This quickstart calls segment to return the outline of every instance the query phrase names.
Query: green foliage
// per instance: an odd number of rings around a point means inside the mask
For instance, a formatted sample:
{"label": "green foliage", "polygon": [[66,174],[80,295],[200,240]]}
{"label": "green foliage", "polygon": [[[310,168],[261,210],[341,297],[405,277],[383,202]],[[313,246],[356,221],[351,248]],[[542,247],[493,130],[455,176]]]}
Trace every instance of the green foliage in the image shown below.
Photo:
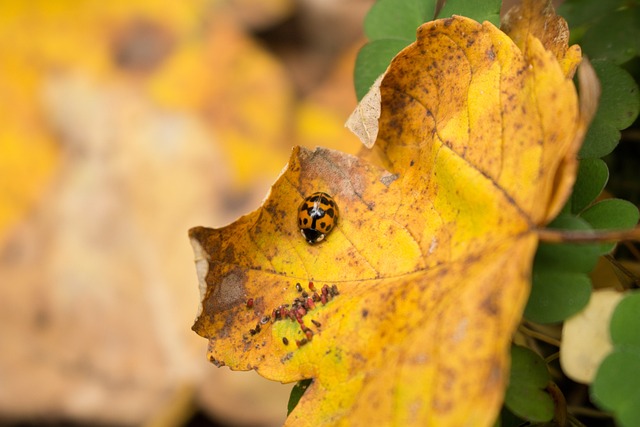
{"label": "green foliage", "polygon": [[605,162],[600,159],[583,159],[580,163],[578,172],[572,195],[568,204],[571,213],[575,215],[579,214],[594,201],[604,188],[609,178],[609,171]]}
{"label": "green foliage", "polygon": [[601,407],[606,410],[613,411],[619,424],[628,427],[640,425],[640,387],[638,387],[637,379],[640,372],[640,312],[640,292],[633,292],[620,301],[612,317],[610,324],[610,332],[614,348],[613,352],[608,355],[600,366],[591,389],[592,399]]}
{"label": "green foliage", "polygon": [[411,43],[401,39],[382,39],[372,41],[367,44],[360,50],[356,59],[355,68],[355,72],[356,76],[355,81],[356,92],[358,99],[361,99],[368,91],[371,86],[380,75],[384,73],[388,65],[398,52]]}
{"label": "green foliage", "polygon": [[427,1],[423,0],[378,0],[371,8],[365,20],[364,25],[365,35],[371,40],[394,39],[405,40],[408,44],[414,41],[416,37],[416,29],[423,23],[434,18],[435,10],[435,1],[431,0]]}
{"label": "green foliage", "polygon": [[432,20],[435,15],[436,0],[378,0],[371,8],[364,21],[364,31],[370,42],[361,49],[356,60],[354,78],[356,93],[359,100],[366,94],[373,83],[384,72],[395,55],[401,50],[416,40],[416,30],[422,23]]}
{"label": "green foliage", "polygon": [[[527,319],[540,323],[552,323],[562,321],[581,310],[588,303],[591,292],[591,281],[588,275],[595,265],[600,254],[599,245],[557,244],[549,244],[541,243],[534,261],[531,293],[524,314]],[[586,221],[574,215],[565,214],[558,217],[549,227],[565,230],[576,230],[587,231],[593,229]]]}
{"label": "green foliage", "polygon": [[623,64],[633,57],[638,55],[640,44],[640,9],[634,7],[610,11],[610,13],[603,15],[601,19],[589,28],[585,33],[580,42],[581,46],[595,59],[602,59],[610,61],[617,64]]}
{"label": "green foliage", "polygon": [[[417,28],[424,23],[433,20],[435,16],[436,0],[378,0],[373,6],[365,18],[364,25],[365,33],[370,42],[361,49],[356,60],[354,75],[354,83],[358,100],[362,99],[376,79],[384,72],[395,55],[405,47],[415,41]],[[438,17],[447,17],[455,14],[469,17],[480,22],[487,20],[497,26],[499,22],[499,15],[501,0],[449,0],[440,12]]]}
{"label": "green foliage", "polygon": [[[639,217],[638,208],[634,205],[624,200],[616,199],[608,199],[597,203],[588,208],[581,213],[580,217],[588,222],[594,229],[611,230],[633,228],[638,222]],[[605,254],[613,250],[615,245],[605,243],[600,245],[600,253]]]}
{"label": "green foliage", "polygon": [[[612,152],[620,140],[620,130],[630,126],[638,116],[640,101],[637,83],[628,72],[615,63],[632,58],[619,53],[613,54],[608,50],[599,50],[600,44],[588,43],[582,46],[586,54],[594,59],[592,63],[601,83],[602,93],[597,113],[592,123],[580,153],[581,161],[573,193],[562,214],[548,227],[565,230],[630,229],[638,223],[638,210],[634,205],[623,200],[612,199],[593,204],[608,182],[609,172],[606,163],[599,158]],[[596,245],[540,244],[534,264],[531,295],[525,311],[525,318],[542,323],[560,322],[582,309],[588,302],[591,290],[591,280],[588,275],[595,265],[599,255],[610,253],[614,249],[615,243],[605,243]],[[617,45],[612,51],[618,50],[617,40],[619,29],[610,23],[610,17],[617,17],[620,11],[629,11],[620,3],[589,0],[569,0],[560,8],[559,13],[565,16],[574,35],[574,26],[580,36],[571,38],[577,42],[598,38],[598,43]],[[616,26],[629,25],[629,19],[618,22]],[[605,31],[601,26],[606,25],[612,27]],[[627,52],[629,47],[620,50]]]}
{"label": "green foliage", "polygon": [[640,327],[632,327],[640,324],[640,293],[636,292],[628,295],[618,304],[610,322],[610,331],[612,341],[617,348],[626,351],[640,353]]}
{"label": "green foliage", "polygon": [[[548,323],[561,322],[585,307],[589,300],[592,285],[588,273],[594,268],[599,256],[610,252],[614,247],[613,243],[593,244],[552,244],[540,243],[534,262],[531,293],[524,314],[527,319],[539,323]],[[606,167],[596,162],[588,162],[585,171],[595,171],[592,176],[582,178],[582,192],[578,197],[579,215],[564,213],[550,224],[549,228],[564,230],[577,230],[586,231],[600,229],[629,229],[636,225],[639,217],[638,210],[632,203],[618,199],[609,199],[593,204],[592,203],[606,181]],[[567,205],[574,203],[571,199]]]}
{"label": "green foliage", "polygon": [[302,380],[296,383],[296,384],[292,389],[289,399],[287,411],[287,416],[293,411],[311,383],[312,383],[312,379],[305,379],[307,380]]}
{"label": "green foliage", "polygon": [[603,17],[627,3],[627,0],[609,0],[605,1],[599,0],[566,0],[557,8],[557,13],[563,17],[570,26],[572,34],[572,43],[576,43],[576,38],[573,34],[577,32],[582,35]]}
{"label": "green foliage", "polygon": [[513,346],[511,350],[511,368],[509,384],[505,396],[505,405],[512,413],[525,420],[538,422],[551,420],[554,413],[554,403],[549,393],[545,390],[550,381],[550,376],[544,361],[539,355],[524,347]]}
{"label": "green foliage", "polygon": [[611,62],[596,59],[592,64],[600,80],[602,93],[597,113],[590,127],[580,152],[580,158],[596,158],[609,154],[617,145],[620,139],[620,131],[630,126],[638,116],[640,109],[640,92],[637,84],[628,72]]}
{"label": "green foliage", "polygon": [[[558,12],[567,19],[572,33],[571,40],[580,44],[585,55],[589,57],[601,83],[602,93],[597,113],[591,125],[580,153],[582,161],[570,207],[571,214],[577,215],[595,229],[622,229],[634,227],[638,221],[638,208],[625,200],[609,199],[593,204],[594,196],[600,193],[608,178],[608,167],[598,158],[611,153],[619,143],[622,130],[632,125],[637,118],[640,110],[640,96],[637,80],[637,69],[634,80],[632,62],[637,60],[640,53],[640,2],[632,0],[568,0],[561,5]],[[614,349],[602,362],[590,390],[592,399],[599,407],[613,413],[618,425],[627,426],[640,426],[640,389],[634,380],[640,371],[640,295],[636,292],[624,298],[616,309],[609,326]],[[614,243],[597,245],[598,252],[604,254],[614,250]]]}
{"label": "green foliage", "polygon": [[591,292],[591,281],[587,274],[568,271],[552,270],[545,270],[533,273],[531,293],[524,314],[527,319],[540,323],[551,323],[563,321],[586,306],[589,300]]}
{"label": "green foliage", "polygon": [[571,29],[571,42],[580,44],[583,50],[589,58],[605,60],[618,64],[622,64],[628,61],[640,53],[640,7],[640,3],[636,0],[566,0],[558,9],[558,13],[566,19]]}
{"label": "green foliage", "polygon": [[437,18],[445,18],[454,15],[462,15],[473,19],[479,22],[489,21],[498,28],[500,25],[500,11],[502,0],[483,1],[471,0],[448,0],[439,13]]}

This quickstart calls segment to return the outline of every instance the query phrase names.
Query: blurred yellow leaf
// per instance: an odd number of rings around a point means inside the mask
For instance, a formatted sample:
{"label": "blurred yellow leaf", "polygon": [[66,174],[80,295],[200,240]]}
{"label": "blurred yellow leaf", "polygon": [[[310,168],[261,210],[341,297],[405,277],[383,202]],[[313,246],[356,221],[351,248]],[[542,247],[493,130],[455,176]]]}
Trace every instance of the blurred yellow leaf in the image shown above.
{"label": "blurred yellow leaf", "polygon": [[226,14],[210,18],[203,39],[179,47],[163,68],[149,80],[148,87],[152,96],[161,105],[171,108],[187,109],[201,116],[209,125],[218,142],[228,154],[232,161],[231,168],[239,184],[244,186],[257,180],[276,176],[290,150],[291,124],[290,116],[293,110],[293,90],[283,66],[276,59],[244,33],[237,23]]}
{"label": "blurred yellow leaf", "polygon": [[295,113],[295,126],[296,142],[300,145],[310,148],[320,146],[339,150],[351,154],[355,154],[362,148],[358,139],[345,125],[345,119],[357,103],[355,92],[353,88],[353,77],[355,60],[360,42],[345,51],[339,59],[332,72],[321,85],[297,105]]}
{"label": "blurred yellow leaf", "polygon": [[0,91],[3,101],[0,107],[0,232],[0,243],[4,240],[6,233],[41,196],[58,163],[58,151],[50,125],[42,109],[42,89],[48,80],[58,74],[78,69],[98,77],[113,74],[117,65],[114,57],[117,47],[115,43],[121,33],[142,17],[149,21],[156,20],[170,32],[178,37],[185,33],[199,18],[197,3],[187,4],[175,1],[162,1],[162,8],[157,1],[141,0],[134,2],[103,2],[95,0],[38,0],[27,2],[0,2]]}
{"label": "blurred yellow leaf", "polygon": [[294,11],[295,2],[292,0],[230,0],[230,4],[234,11],[234,13],[245,25],[249,26],[253,29],[258,29],[270,26],[289,17]]}
{"label": "blurred yellow leaf", "polygon": [[[57,160],[57,152],[50,137],[43,133],[33,132],[22,132],[26,129],[5,126],[0,132],[0,247],[4,242],[7,234],[11,227],[16,224],[42,194],[44,191],[46,182],[51,176]],[[0,107],[0,115],[4,112]]]}
{"label": "blurred yellow leaf", "polygon": [[39,91],[40,75],[24,58],[6,51],[0,57],[0,95],[3,101],[0,105],[0,247],[4,243],[9,231],[44,193],[47,183],[56,167],[58,156],[53,137],[46,127],[46,121],[39,109],[40,95]]}
{"label": "blurred yellow leaf", "polygon": [[[275,177],[291,148],[284,134],[290,89],[282,67],[235,24],[220,25],[229,16],[217,16],[221,1],[143,0],[106,2],[97,0],[0,1],[0,253],[0,283],[12,285],[0,287],[0,367],[4,383],[0,390],[0,411],[7,417],[59,417],[81,423],[142,424],[156,409],[165,407],[177,387],[198,388],[200,409],[225,406],[225,416],[237,416],[252,397],[245,389],[262,390],[252,379],[221,384],[221,374],[197,358],[203,343],[187,329],[197,289],[183,289],[184,278],[189,276],[190,249],[180,230],[203,219],[223,224],[229,219],[233,195],[228,152],[223,152],[225,133],[239,134],[243,144],[236,163],[251,159],[245,181],[268,171]],[[282,412],[267,404],[265,410],[243,416],[247,423],[281,420]],[[175,82],[183,99],[164,97]],[[286,399],[276,385],[270,384],[274,401]],[[181,79],[164,78],[182,67],[186,70]],[[31,357],[46,348],[47,362]],[[238,78],[229,89],[229,74]],[[273,151],[270,162],[263,153]]]}
{"label": "blurred yellow leaf", "polygon": [[581,383],[588,384],[592,382],[601,363],[613,348],[609,331],[611,318],[617,305],[625,294],[611,289],[601,289],[593,292],[587,306],[578,313],[570,318],[564,323],[562,331],[562,346],[560,354],[560,362],[564,373],[573,380]]}
{"label": "blurred yellow leaf", "polygon": [[[287,425],[368,425],[491,426],[502,401],[507,376],[509,344],[529,291],[530,268],[537,241],[535,229],[550,220],[566,196],[583,127],[575,88],[556,59],[534,36],[527,37],[521,50],[507,35],[491,25],[457,17],[428,23],[419,28],[417,42],[403,50],[392,62],[381,85],[382,106],[378,138],[372,151],[360,158],[330,150],[295,148],[287,167],[260,209],[221,229],[198,227],[191,230],[203,305],[193,329],[209,340],[209,360],[238,370],[255,370],[265,377],[284,382],[310,378],[315,379],[288,419]],[[309,246],[299,234],[296,213],[304,197],[319,190],[333,195],[341,210],[336,229],[320,244]]]}

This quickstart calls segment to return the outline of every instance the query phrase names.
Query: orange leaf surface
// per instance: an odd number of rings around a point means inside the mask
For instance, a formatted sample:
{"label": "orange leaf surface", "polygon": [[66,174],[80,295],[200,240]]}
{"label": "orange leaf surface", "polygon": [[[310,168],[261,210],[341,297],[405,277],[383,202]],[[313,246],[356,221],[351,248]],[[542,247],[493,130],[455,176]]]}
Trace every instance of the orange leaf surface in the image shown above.
{"label": "orange leaf surface", "polygon": [[[287,382],[308,378],[315,379],[287,421],[288,426],[354,425],[487,426],[493,423],[501,404],[507,377],[509,343],[529,291],[531,261],[537,245],[536,227],[549,221],[567,196],[573,179],[571,167],[583,130],[576,91],[555,56],[534,36],[527,37],[522,49],[496,27],[460,17],[426,23],[418,31],[418,40],[396,56],[381,84],[381,109],[378,138],[372,150],[359,158],[331,150],[295,148],[289,163],[260,209],[221,229],[198,227],[191,230],[203,305],[193,329],[208,340],[210,361],[238,370],[255,370],[269,379]],[[308,245],[298,231],[297,209],[304,197],[319,190],[333,195],[341,211],[336,229],[320,244]],[[313,288],[320,294],[313,305],[302,299],[305,291],[313,301]]]}

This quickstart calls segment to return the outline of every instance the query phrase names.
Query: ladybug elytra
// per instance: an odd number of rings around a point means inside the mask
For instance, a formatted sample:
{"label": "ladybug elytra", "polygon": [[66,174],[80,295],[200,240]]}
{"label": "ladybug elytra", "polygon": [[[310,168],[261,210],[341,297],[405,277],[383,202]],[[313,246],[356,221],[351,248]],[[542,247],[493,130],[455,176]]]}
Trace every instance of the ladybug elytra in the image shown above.
{"label": "ladybug elytra", "polygon": [[317,192],[305,198],[298,210],[298,225],[303,236],[309,244],[314,244],[322,241],[329,232],[333,230],[337,222],[339,214],[338,207],[334,199],[328,194],[321,192]]}

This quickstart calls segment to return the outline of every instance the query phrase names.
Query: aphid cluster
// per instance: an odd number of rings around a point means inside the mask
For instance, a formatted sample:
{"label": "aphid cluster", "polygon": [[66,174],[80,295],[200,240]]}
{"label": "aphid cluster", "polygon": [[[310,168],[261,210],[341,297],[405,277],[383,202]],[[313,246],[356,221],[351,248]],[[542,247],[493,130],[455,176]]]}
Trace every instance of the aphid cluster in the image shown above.
{"label": "aphid cluster", "polygon": [[[313,330],[304,323],[304,318],[307,313],[315,308],[317,303],[321,303],[325,305],[340,293],[336,285],[329,286],[325,284],[318,293],[313,282],[309,282],[308,288],[311,294],[304,289],[300,283],[296,283],[296,289],[300,295],[294,299],[291,304],[283,304],[273,309],[270,316],[268,315],[263,316],[254,328],[250,329],[249,333],[252,337],[262,331],[262,326],[272,322],[289,319],[298,323],[304,336],[301,340],[296,340],[296,344],[299,348],[312,340],[314,334]],[[253,308],[253,298],[249,298],[246,303],[246,307],[249,309]],[[318,329],[323,325],[312,318],[311,323]],[[284,345],[288,345],[289,341],[285,336],[282,340]]]}
{"label": "aphid cluster", "polygon": [[[305,345],[313,339],[314,331],[304,323],[304,317],[307,313],[315,308],[317,303],[321,303],[325,305],[332,299],[339,294],[337,286],[333,285],[330,287],[324,284],[319,294],[313,282],[309,282],[308,287],[311,294],[303,289],[300,283],[296,283],[296,289],[301,295],[296,297],[291,305],[287,304],[282,305],[273,311],[274,322],[280,320],[287,318],[294,320],[299,324],[304,336],[301,340],[295,340],[298,347]],[[318,329],[323,325],[312,318],[311,322]],[[284,345],[288,345],[288,341]]]}
{"label": "aphid cluster", "polygon": [[[255,335],[260,332],[261,332],[262,328],[262,325],[266,325],[270,320],[270,316],[266,315],[268,316],[264,316],[257,322],[255,327],[249,330],[249,332],[251,336]],[[253,298],[249,298],[246,302],[246,308],[251,310],[254,306],[254,300]]]}

